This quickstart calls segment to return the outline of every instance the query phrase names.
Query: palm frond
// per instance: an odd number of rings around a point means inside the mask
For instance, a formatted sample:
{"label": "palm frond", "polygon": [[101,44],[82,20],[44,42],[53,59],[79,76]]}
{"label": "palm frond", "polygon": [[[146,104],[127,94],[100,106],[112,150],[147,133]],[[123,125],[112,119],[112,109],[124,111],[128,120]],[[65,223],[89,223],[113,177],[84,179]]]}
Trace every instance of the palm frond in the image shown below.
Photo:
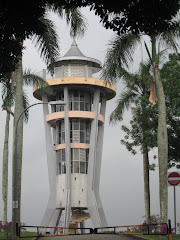
{"label": "palm frond", "polygon": [[65,11],[65,15],[67,20],[66,20],[68,25],[70,25],[70,36],[74,38],[78,36],[84,36],[85,33],[87,29],[87,21],[85,17],[81,12],[79,8],[75,8],[70,10],[66,9]]}
{"label": "palm frond", "polygon": [[46,95],[52,94],[52,90],[51,88],[43,78],[35,74],[31,73],[32,72],[28,69],[26,69],[23,73],[23,83],[26,85],[35,86],[39,88],[40,88],[41,93],[44,94],[48,94]]}
{"label": "palm frond", "polygon": [[[23,89],[23,109],[26,109],[29,105],[28,97],[25,91]],[[29,109],[27,109],[24,113],[24,120],[26,124],[28,122],[29,114]]]}
{"label": "palm frond", "polygon": [[158,54],[158,64],[162,66],[166,60],[167,59],[167,55],[168,53],[167,48],[161,51],[159,49]]}
{"label": "palm frond", "polygon": [[47,65],[51,65],[51,69],[49,69],[52,73],[53,71],[53,64],[57,59],[57,58],[59,55],[58,36],[55,30],[55,26],[53,22],[53,21],[50,20],[43,16],[39,20],[41,31],[36,33],[33,38],[33,42],[35,43],[35,47],[37,47],[39,52],[40,52],[40,55],[43,59]]}
{"label": "palm frond", "polygon": [[64,8],[62,5],[60,6],[54,3],[47,5],[48,9],[52,11],[57,12],[60,17],[61,18],[66,20],[67,25],[71,26],[70,27],[70,36],[74,38],[80,36],[80,37],[84,36],[85,33],[87,29],[87,21],[84,15],[81,13],[80,8]]}
{"label": "palm frond", "polygon": [[11,91],[11,74],[6,74],[8,75],[3,76],[3,78],[1,82],[2,99],[3,101],[2,108],[5,109],[8,107],[11,108],[13,106],[14,102],[14,95]]}
{"label": "palm frond", "polygon": [[176,52],[177,52],[179,47],[178,40],[180,36],[180,28],[179,23],[176,28],[169,29],[166,31],[165,31],[159,35],[159,42],[160,46],[162,46],[164,48],[168,48]]}
{"label": "palm frond", "polygon": [[109,47],[106,54],[105,58],[105,62],[103,66],[102,73],[102,77],[108,82],[114,82],[123,75],[122,74],[121,72],[122,68],[129,68],[130,65],[133,61],[133,55],[137,45],[138,43],[139,45],[141,36],[140,35],[126,34],[125,35],[119,36],[115,36],[115,38],[109,43]]}
{"label": "palm frond", "polygon": [[112,124],[114,124],[118,122],[118,121],[122,121],[123,119],[123,115],[124,111],[129,109],[130,105],[133,103],[137,96],[137,94],[133,91],[129,89],[126,91],[125,91],[121,94],[119,99],[118,100],[117,105],[114,111],[111,113],[109,122]]}

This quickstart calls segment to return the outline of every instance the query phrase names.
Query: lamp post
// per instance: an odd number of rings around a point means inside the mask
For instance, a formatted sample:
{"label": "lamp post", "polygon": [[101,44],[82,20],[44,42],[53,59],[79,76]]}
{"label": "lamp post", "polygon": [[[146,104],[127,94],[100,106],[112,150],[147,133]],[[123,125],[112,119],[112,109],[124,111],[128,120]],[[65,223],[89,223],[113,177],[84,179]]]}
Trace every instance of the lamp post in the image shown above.
{"label": "lamp post", "polygon": [[61,101],[52,101],[50,102],[42,102],[33,104],[24,109],[22,112],[19,116],[16,123],[15,130],[15,145],[14,160],[13,177],[13,193],[12,210],[12,222],[13,230],[12,228],[13,234],[13,240],[17,240],[16,237],[17,235],[16,230],[16,224],[18,223],[17,219],[18,220],[17,212],[18,208],[18,172],[18,167],[17,150],[17,134],[19,121],[23,114],[30,108],[36,105],[44,104],[57,105],[62,105],[62,106],[66,104],[65,102]]}

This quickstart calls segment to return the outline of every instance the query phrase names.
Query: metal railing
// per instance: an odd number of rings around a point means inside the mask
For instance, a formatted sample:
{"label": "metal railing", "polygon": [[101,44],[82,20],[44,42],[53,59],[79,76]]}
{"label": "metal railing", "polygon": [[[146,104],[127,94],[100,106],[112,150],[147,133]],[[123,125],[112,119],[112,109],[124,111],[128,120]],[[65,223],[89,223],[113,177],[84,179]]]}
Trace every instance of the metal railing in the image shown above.
{"label": "metal railing", "polygon": [[159,224],[151,224],[135,225],[117,226],[107,227],[95,228],[94,231],[95,234],[105,234],[107,233],[125,235],[168,235],[168,226],[166,223],[163,223]]}
{"label": "metal railing", "polygon": [[[131,235],[165,235],[163,236],[169,235],[169,239],[172,240],[171,223],[170,219],[169,221],[169,227],[167,223],[151,224],[135,225],[117,226],[107,227],[93,228],[77,228],[59,227],[55,227],[35,226],[20,226],[16,225],[16,227],[17,239],[22,238],[29,238],[29,236],[25,236],[23,233],[22,229],[24,228],[28,229],[29,227],[31,230],[35,228],[36,232],[34,236],[30,236],[33,237],[40,237],[61,236],[70,235],[91,234],[110,234]],[[51,230],[54,229],[54,231]]]}
{"label": "metal railing", "polygon": [[[59,227],[55,227],[37,226],[19,226],[17,230],[17,236],[20,238],[29,238],[29,236],[28,236],[23,235],[24,231],[23,233],[22,229],[26,228],[26,231],[29,227],[31,230],[36,229],[35,233],[37,234],[30,236],[31,237],[33,238],[38,237],[44,237],[61,236],[71,235],[88,234],[93,234],[94,232],[92,228],[77,228]],[[80,230],[83,230],[83,233],[79,233]],[[52,229],[54,229],[53,234],[51,232]],[[45,234],[43,233],[41,232],[45,232]]]}

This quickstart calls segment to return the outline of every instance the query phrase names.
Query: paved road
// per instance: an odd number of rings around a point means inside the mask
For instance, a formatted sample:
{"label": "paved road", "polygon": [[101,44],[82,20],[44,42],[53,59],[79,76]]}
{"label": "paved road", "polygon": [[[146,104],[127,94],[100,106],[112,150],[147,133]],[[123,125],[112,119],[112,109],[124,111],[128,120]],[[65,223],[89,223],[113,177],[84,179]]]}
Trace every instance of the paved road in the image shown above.
{"label": "paved road", "polygon": [[39,239],[41,240],[132,240],[136,238],[137,239],[139,239],[133,236],[118,235],[114,234],[90,234],[86,235],[78,235],[66,236],[50,237],[45,237]]}

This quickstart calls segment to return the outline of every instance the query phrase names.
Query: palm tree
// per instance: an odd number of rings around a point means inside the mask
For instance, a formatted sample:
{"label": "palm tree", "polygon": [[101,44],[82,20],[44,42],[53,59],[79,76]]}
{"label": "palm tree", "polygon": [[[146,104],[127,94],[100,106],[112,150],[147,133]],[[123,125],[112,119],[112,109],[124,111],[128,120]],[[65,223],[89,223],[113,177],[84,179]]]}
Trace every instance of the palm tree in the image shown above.
{"label": "palm tree", "polygon": [[[2,189],[3,211],[3,223],[4,225],[7,221],[7,209],[8,189],[8,161],[9,155],[8,157],[9,147],[9,126],[10,116],[11,114],[14,118],[14,114],[11,109],[14,104],[15,96],[14,92],[14,88],[12,88],[12,78],[11,74],[6,74],[2,79],[1,77],[2,93],[2,98],[3,102],[2,109],[6,111],[7,113],[6,117],[5,134],[3,150],[3,157],[2,178]],[[51,90],[49,86],[43,79],[36,75],[31,73],[30,70],[28,70],[23,72],[23,84],[27,86],[29,85],[33,85],[40,86],[42,89],[43,93],[49,93]],[[26,109],[29,105],[27,96],[23,90],[23,109]],[[26,111],[24,121],[27,122],[28,120],[28,111]]]}
{"label": "palm tree", "polygon": [[9,147],[8,149],[9,141],[9,129],[10,113],[12,116],[14,115],[10,108],[12,107],[13,101],[13,95],[10,90],[10,85],[9,76],[5,76],[5,78],[1,79],[2,86],[2,90],[3,104],[2,106],[3,110],[6,110],[6,116],[5,135],[4,139],[3,156],[2,177],[2,191],[3,209],[3,219],[2,221],[4,225],[7,221],[7,207],[8,179],[8,157]]}
{"label": "palm tree", "polygon": [[[44,59],[46,63],[49,67],[50,72],[53,73],[53,65],[59,53],[59,49],[58,45],[57,36],[54,25],[52,21],[42,16],[39,20],[39,32],[35,33],[37,34],[28,37],[34,40],[33,41],[40,52],[40,56]],[[14,163],[15,141],[15,127],[19,116],[23,110],[23,99],[22,95],[23,91],[22,88],[23,84],[22,67],[22,52],[18,59],[20,59],[18,63],[15,75],[16,91],[15,93],[16,97],[14,113],[14,121],[13,144],[13,182],[14,180],[14,170],[15,172]],[[21,182],[22,160],[23,134],[23,118],[20,119],[19,124],[17,135],[18,137],[17,149],[18,169],[18,220],[20,223],[20,216],[21,194]],[[71,35],[75,36],[81,32],[85,31],[85,25],[84,20],[85,20],[78,10],[69,10],[69,12],[66,19],[68,24],[71,24]],[[51,5],[51,9],[59,11],[61,18],[62,16],[62,10]],[[23,41],[20,39],[20,41],[23,46]],[[66,10],[65,13],[66,15]],[[78,18],[79,15],[79,20]],[[13,217],[14,220],[14,216]]]}
{"label": "palm tree", "polygon": [[[139,109],[141,113],[141,118],[142,116],[141,122],[139,125],[140,130],[139,133],[141,132],[141,141],[137,142],[136,145],[141,145],[141,149],[143,156],[143,161],[144,183],[144,188],[145,210],[146,222],[149,223],[150,221],[150,197],[149,174],[149,155],[148,153],[150,149],[147,143],[147,137],[144,133],[149,131],[148,121],[144,113],[147,107],[144,103],[145,99],[149,93],[149,87],[152,77],[150,73],[150,64],[146,64],[141,62],[138,72],[134,74],[128,72],[124,69],[121,69],[122,80],[125,86],[124,91],[120,95],[115,110],[111,113],[110,118],[110,123],[114,124],[118,122],[123,120],[124,111],[129,109],[130,107],[135,106],[133,109],[133,114],[136,114],[137,109]],[[128,150],[130,150],[129,146],[125,144]],[[123,140],[120,142],[125,143]],[[135,152],[131,150],[134,154]]]}
{"label": "palm tree", "polygon": [[[160,202],[160,214],[162,222],[167,222],[168,214],[168,198],[167,177],[168,155],[168,141],[167,136],[166,113],[166,109],[165,100],[162,82],[160,77],[159,68],[159,58],[158,52],[161,46],[171,48],[177,51],[177,44],[175,38],[179,36],[179,29],[170,29],[166,32],[157,35],[151,34],[149,37],[151,41],[152,51],[151,55],[148,49],[146,43],[145,44],[147,52],[152,64],[153,68],[153,81],[151,82],[151,86],[150,101],[154,104],[156,103],[155,88],[155,84],[158,98],[158,137],[157,139],[158,145],[159,175]],[[134,51],[136,47],[140,42],[143,35],[133,34],[126,34],[121,36],[116,36],[110,43],[109,49],[107,50],[104,67],[103,74],[104,78],[108,81],[113,82],[117,81],[121,76],[121,69],[124,67],[129,67],[129,64],[133,62],[133,57]]]}

